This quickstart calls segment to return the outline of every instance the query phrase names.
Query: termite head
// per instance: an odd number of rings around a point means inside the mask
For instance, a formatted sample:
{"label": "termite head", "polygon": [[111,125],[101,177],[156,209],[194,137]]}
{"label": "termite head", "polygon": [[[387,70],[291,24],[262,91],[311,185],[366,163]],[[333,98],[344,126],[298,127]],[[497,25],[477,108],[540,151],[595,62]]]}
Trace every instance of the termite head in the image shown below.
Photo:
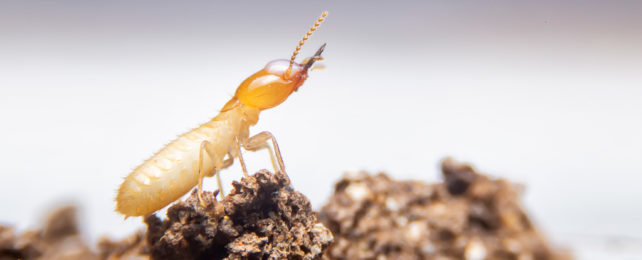
{"label": "termite head", "polygon": [[274,107],[282,103],[295,91],[304,83],[308,76],[308,71],[315,61],[320,60],[325,45],[324,43],[313,57],[309,58],[302,64],[294,62],[290,64],[289,60],[275,60],[270,62],[260,71],[251,76],[241,83],[236,92],[235,97],[239,103],[245,106],[258,108],[262,110]]}
{"label": "termite head", "polygon": [[263,69],[249,77],[238,87],[234,96],[223,108],[222,111],[230,110],[240,104],[247,107],[257,108],[261,110],[268,109],[277,106],[283,102],[304,83],[308,76],[308,71],[316,61],[322,60],[321,54],[327,44],[323,44],[312,57],[305,59],[301,64],[294,61],[302,45],[325,18],[328,12],[324,12],[299,43],[290,60],[275,60],[268,63]]}

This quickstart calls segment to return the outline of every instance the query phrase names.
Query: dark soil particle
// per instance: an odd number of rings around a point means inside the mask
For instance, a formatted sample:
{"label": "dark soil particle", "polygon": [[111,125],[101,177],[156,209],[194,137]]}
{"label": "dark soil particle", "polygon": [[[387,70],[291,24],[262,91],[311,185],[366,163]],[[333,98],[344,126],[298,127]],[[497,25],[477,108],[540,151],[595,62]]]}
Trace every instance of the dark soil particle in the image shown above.
{"label": "dark soil particle", "polygon": [[317,215],[312,211],[309,200],[300,193],[291,189],[287,176],[280,174],[272,174],[266,171],[260,171],[249,178],[245,178],[240,182],[233,182],[233,191],[220,202],[214,201],[212,192],[204,194],[207,200],[201,205],[195,192],[186,200],[169,207],[167,214],[167,219],[162,221],[154,215],[148,216],[145,220],[148,226],[147,242],[153,259],[307,259],[320,259],[325,248],[329,246],[333,239],[331,232],[324,226],[317,222]]}
{"label": "dark soil particle", "polygon": [[417,181],[394,181],[384,174],[372,175],[361,173],[347,175],[335,185],[335,193],[321,211],[321,219],[332,231],[335,237],[335,243],[328,249],[327,257],[331,259],[451,259],[481,260],[485,259],[530,260],[571,259],[568,254],[554,251],[535,228],[524,211],[519,201],[519,188],[502,179],[491,179],[484,175],[477,173],[470,165],[457,163],[450,159],[445,159],[441,165],[445,183],[427,184]]}

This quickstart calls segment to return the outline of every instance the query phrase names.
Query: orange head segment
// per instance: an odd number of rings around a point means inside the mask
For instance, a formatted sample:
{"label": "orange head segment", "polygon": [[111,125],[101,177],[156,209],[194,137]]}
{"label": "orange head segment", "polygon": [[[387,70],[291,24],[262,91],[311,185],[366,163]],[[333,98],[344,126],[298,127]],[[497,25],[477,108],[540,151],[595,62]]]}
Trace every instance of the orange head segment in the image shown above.
{"label": "orange head segment", "polygon": [[304,42],[325,18],[328,12],[324,12],[314,25],[299,44],[290,60],[275,60],[268,63],[263,69],[244,80],[237,89],[233,98],[227,102],[221,111],[226,111],[235,107],[240,104],[244,106],[256,108],[262,110],[274,107],[282,103],[295,91],[304,83],[308,76],[308,71],[315,61],[322,59],[321,55],[326,45],[324,43],[313,56],[305,60],[300,64],[293,61]]}
{"label": "orange head segment", "polygon": [[[295,62],[290,65],[289,60],[275,60],[270,62],[261,70],[248,78],[238,87],[234,96],[223,108],[222,111],[227,111],[239,104],[250,107],[253,107],[262,110],[274,107],[282,103],[295,91],[304,83],[308,76],[308,71],[315,61],[322,59],[320,55],[323,51],[326,45],[324,43],[312,58],[308,58],[306,63],[300,64]],[[288,76],[288,70],[290,71]]]}

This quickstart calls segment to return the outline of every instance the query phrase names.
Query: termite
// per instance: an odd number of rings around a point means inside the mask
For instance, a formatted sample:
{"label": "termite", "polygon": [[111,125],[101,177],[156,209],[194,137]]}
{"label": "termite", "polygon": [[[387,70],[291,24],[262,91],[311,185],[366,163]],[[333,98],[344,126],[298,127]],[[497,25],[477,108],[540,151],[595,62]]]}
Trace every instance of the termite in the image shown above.
{"label": "termite", "polygon": [[271,61],[261,70],[247,78],[240,84],[232,98],[225,104],[216,117],[196,128],[178,137],[129,174],[119,188],[116,198],[116,211],[128,217],[149,215],[175,201],[197,185],[198,198],[203,202],[202,189],[203,178],[216,175],[218,187],[222,194],[222,186],[219,172],[233,164],[234,158],[239,160],[244,176],[249,176],[241,150],[255,151],[268,148],[275,172],[285,174],[285,168],[279,147],[275,138],[270,132],[264,131],[249,137],[249,127],[257,123],[261,111],[277,106],[282,103],[305,82],[308,76],[308,71],[316,61],[321,60],[325,44],[320,47],[313,56],[300,63],[294,61],[304,43],[326,18],[328,12],[323,12],[298,44],[290,59]]}

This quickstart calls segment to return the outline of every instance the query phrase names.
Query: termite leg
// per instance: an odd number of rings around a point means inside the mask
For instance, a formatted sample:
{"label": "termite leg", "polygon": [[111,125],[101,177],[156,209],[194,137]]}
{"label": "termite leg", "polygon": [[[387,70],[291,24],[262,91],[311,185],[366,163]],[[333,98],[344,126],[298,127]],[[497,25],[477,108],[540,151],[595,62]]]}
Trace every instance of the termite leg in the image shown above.
{"label": "termite leg", "polygon": [[264,149],[268,149],[272,165],[275,172],[278,170],[277,165],[276,159],[275,158],[274,151],[271,146],[270,146],[266,143],[265,142],[263,146],[258,148],[257,150]]}
{"label": "termite leg", "polygon": [[[217,184],[219,191],[220,196],[221,194],[221,198],[222,200],[225,196],[224,189],[223,191],[222,181],[220,175],[220,170],[216,171],[215,170],[215,174],[217,179]],[[233,157],[231,154],[228,154],[228,159],[224,160],[221,169],[224,169],[230,167],[233,163],[234,158]]]}
{"label": "termite leg", "polygon": [[[220,171],[216,171],[217,184],[219,191],[220,197],[221,195],[221,201],[225,196],[222,185],[222,181],[220,175]],[[215,194],[213,197],[216,199],[216,198]]]}
{"label": "termite leg", "polygon": [[276,155],[277,161],[279,165],[279,171],[287,176],[284,164],[280,151],[277,141],[271,133],[267,131],[263,131],[249,138],[244,141],[243,146],[246,150],[255,151],[263,148],[267,145],[267,141],[271,139],[274,149],[274,154]]}
{"label": "termite leg", "polygon": [[242,153],[241,149],[241,145],[239,140],[237,137],[236,141],[237,141],[236,147],[236,151],[238,155],[239,160],[243,173],[246,178],[250,176],[249,175],[247,169]]}
{"label": "termite leg", "polygon": [[204,158],[204,154],[206,154],[212,159],[214,153],[213,144],[207,141],[202,141],[200,147],[199,151],[198,172],[198,176],[199,180],[198,185],[198,190],[197,190],[199,201],[203,207],[205,204],[202,195],[203,190],[202,187],[203,179],[207,176],[211,176],[216,173],[219,189],[222,193],[222,185],[220,179],[219,172],[215,168],[213,173],[206,173],[203,168]]}
{"label": "termite leg", "polygon": [[[272,165],[275,172],[279,170],[277,167],[277,163],[275,158],[274,151],[271,146],[269,146],[266,142],[262,142],[259,146],[250,151],[257,151],[263,149],[268,149]],[[247,178],[248,176],[247,168],[241,153],[241,149],[240,149],[243,145],[239,139],[237,139],[237,151],[239,155],[239,160],[244,173]],[[249,150],[251,149],[247,149],[245,150]]]}

